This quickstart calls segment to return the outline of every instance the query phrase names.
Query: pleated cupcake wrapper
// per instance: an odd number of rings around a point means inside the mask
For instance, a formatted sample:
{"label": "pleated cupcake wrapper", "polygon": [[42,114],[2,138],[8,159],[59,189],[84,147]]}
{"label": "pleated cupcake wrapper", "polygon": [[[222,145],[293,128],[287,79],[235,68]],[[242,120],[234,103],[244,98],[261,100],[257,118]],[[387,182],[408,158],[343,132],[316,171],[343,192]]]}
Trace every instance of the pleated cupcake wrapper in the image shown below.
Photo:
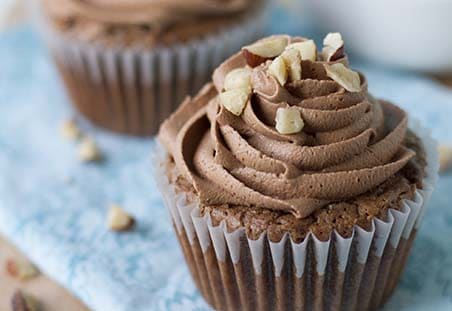
{"label": "pleated cupcake wrapper", "polygon": [[[405,200],[400,210],[390,209],[386,221],[375,219],[369,232],[355,225],[351,238],[344,238],[335,230],[328,241],[322,241],[310,232],[301,244],[294,242],[287,234],[278,242],[271,242],[264,233],[256,240],[247,238],[244,227],[229,233],[224,222],[217,226],[213,225],[209,215],[201,217],[197,203],[188,204],[184,193],[177,193],[174,187],[168,182],[163,165],[158,165],[155,169],[156,180],[170,213],[191,272],[198,287],[208,302],[217,309],[232,310],[236,309],[263,310],[308,308],[306,310],[360,310],[375,309],[385,302],[396,286],[424,212],[438,178],[438,160],[437,145],[428,132],[417,122],[410,121],[410,127],[423,142],[427,158],[426,177],[423,184],[423,188],[416,191],[413,200]],[[164,163],[166,154],[158,147],[155,163]]]}
{"label": "pleated cupcake wrapper", "polygon": [[73,103],[83,115],[96,124],[114,131],[136,135],[151,135],[157,132],[160,124],[183,100],[187,95],[194,94],[210,79],[212,72],[225,58],[262,35],[266,12],[266,4],[262,9],[235,26],[224,29],[215,34],[184,44],[175,44],[169,47],[145,48],[115,48],[95,43],[83,43],[54,30],[41,14],[37,13],[38,21]]}

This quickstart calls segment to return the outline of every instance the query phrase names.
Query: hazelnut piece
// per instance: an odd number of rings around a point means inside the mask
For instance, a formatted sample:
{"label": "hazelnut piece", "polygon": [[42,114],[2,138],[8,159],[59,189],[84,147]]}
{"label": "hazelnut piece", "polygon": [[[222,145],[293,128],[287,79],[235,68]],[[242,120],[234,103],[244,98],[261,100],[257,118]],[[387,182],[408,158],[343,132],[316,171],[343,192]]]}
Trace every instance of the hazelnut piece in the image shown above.
{"label": "hazelnut piece", "polygon": [[297,49],[289,49],[285,51],[281,54],[281,56],[286,64],[286,68],[288,72],[288,76],[290,81],[294,81],[301,80],[302,74],[301,60],[300,53]]}
{"label": "hazelnut piece", "polygon": [[439,147],[439,160],[440,166],[439,170],[441,174],[447,171],[452,168],[452,147],[445,145],[441,144]]}
{"label": "hazelnut piece", "polygon": [[22,291],[21,290],[17,290],[13,295],[11,299],[11,303],[12,309],[14,311],[37,311],[42,310],[42,306],[40,302],[34,297],[28,294],[26,294]]}
{"label": "hazelnut piece", "polygon": [[283,36],[270,36],[272,37],[265,38],[242,48],[243,54],[245,58],[248,65],[254,68],[267,60],[272,59],[281,54],[284,50],[288,43],[288,39]]}
{"label": "hazelnut piece", "polygon": [[287,81],[288,77],[287,65],[286,64],[283,57],[279,56],[273,60],[269,66],[267,70],[267,73],[275,78],[281,86],[284,86]]}
{"label": "hazelnut piece", "polygon": [[82,140],[78,150],[79,158],[82,162],[94,162],[102,160],[103,156],[95,141],[91,138],[87,137]]}
{"label": "hazelnut piece", "polygon": [[71,119],[64,121],[60,129],[61,134],[65,139],[75,141],[81,138],[82,134],[82,133],[74,119]]}
{"label": "hazelnut piece", "polygon": [[251,94],[250,88],[237,88],[239,89],[234,89],[223,92],[219,94],[219,98],[220,102],[224,108],[236,116],[240,116],[245,108]]}
{"label": "hazelnut piece", "polygon": [[329,62],[331,61],[335,61],[343,57],[344,57],[344,42],[342,38],[341,34],[336,32],[337,33],[330,33],[325,37],[323,42],[324,46],[322,52],[322,56],[324,60]]}
{"label": "hazelnut piece", "polygon": [[243,88],[251,88],[251,70],[248,68],[238,68],[229,72],[225,77],[224,84],[224,88],[226,91],[234,89]]}
{"label": "hazelnut piece", "polygon": [[300,111],[294,107],[290,107],[286,108],[279,108],[277,109],[275,121],[276,121],[276,130],[281,134],[287,135],[290,134],[295,134],[301,132],[304,126],[304,123],[301,117]]}
{"label": "hazelnut piece", "polygon": [[303,60],[316,61],[317,57],[317,48],[313,40],[305,40],[307,41],[300,42],[296,42],[291,44],[286,47],[286,50],[291,49],[296,49],[300,52],[301,60]]}
{"label": "hazelnut piece", "polygon": [[40,274],[38,270],[33,264],[28,261],[24,260],[13,259],[9,259],[6,263],[6,270],[10,276],[11,276],[21,281],[26,281],[36,277]]}
{"label": "hazelnut piece", "polygon": [[130,229],[134,226],[135,222],[134,218],[123,210],[119,205],[113,204],[110,208],[110,209],[107,216],[107,224],[109,229],[113,231],[126,231]]}
{"label": "hazelnut piece", "polygon": [[348,68],[341,63],[337,63],[332,65],[324,64],[324,68],[325,68],[327,76],[329,77],[340,85],[345,89],[350,92],[361,92],[361,84],[360,77],[358,73]]}

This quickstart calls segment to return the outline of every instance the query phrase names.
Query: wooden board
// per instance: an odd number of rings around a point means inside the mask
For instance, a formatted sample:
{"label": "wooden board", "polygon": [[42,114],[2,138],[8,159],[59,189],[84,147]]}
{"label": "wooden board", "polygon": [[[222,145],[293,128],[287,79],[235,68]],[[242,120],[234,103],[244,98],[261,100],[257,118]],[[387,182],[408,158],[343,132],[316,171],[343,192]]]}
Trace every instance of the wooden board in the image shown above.
{"label": "wooden board", "polygon": [[13,258],[23,258],[23,256],[0,236],[0,311],[6,311],[11,310],[11,298],[16,289],[22,289],[33,295],[41,301],[45,311],[89,311],[82,303],[72,296],[66,290],[50,279],[43,275],[40,276],[35,279],[25,282],[19,282],[8,275],[5,270],[5,264],[8,259]]}

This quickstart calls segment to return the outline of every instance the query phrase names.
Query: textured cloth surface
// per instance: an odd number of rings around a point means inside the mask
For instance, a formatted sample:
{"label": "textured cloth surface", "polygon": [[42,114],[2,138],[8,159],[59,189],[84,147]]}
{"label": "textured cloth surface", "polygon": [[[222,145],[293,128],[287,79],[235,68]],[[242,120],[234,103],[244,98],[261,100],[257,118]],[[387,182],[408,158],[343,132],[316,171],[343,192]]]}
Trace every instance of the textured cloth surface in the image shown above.
{"label": "textured cloth surface", "polygon": [[[106,156],[106,161],[99,165],[82,164],[77,159],[76,145],[63,139],[59,134],[60,122],[72,114],[55,72],[44,49],[29,28],[0,35],[0,231],[21,249],[47,273],[84,301],[88,306],[97,311],[146,310],[208,310],[191,280],[180,251],[168,216],[153,181],[151,155],[153,141],[112,135],[85,125],[85,129],[95,137]],[[452,310],[452,250],[449,245],[452,234],[452,209],[450,205],[452,178],[451,174],[441,177],[400,285],[384,310]],[[452,144],[452,91],[438,85],[426,78],[408,73],[392,72],[385,69],[355,63],[368,77],[371,91],[401,105],[431,128],[435,137]],[[109,203],[120,203],[138,219],[136,230],[130,233],[118,234],[109,232],[104,223]],[[296,33],[293,24],[284,28],[280,25],[271,31]]]}

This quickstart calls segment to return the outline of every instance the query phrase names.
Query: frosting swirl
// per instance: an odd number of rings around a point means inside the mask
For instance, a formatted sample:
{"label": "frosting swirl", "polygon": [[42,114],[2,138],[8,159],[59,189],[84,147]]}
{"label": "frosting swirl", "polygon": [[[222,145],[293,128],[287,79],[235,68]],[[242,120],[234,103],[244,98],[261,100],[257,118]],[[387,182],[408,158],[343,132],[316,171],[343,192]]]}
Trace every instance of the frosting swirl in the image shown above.
{"label": "frosting swirl", "polygon": [[[247,66],[242,51],[225,61],[213,74],[213,83],[206,85],[194,99],[187,98],[180,108],[162,125],[159,137],[175,161],[178,170],[194,187],[201,203],[206,205],[255,206],[267,209],[289,212],[298,218],[303,218],[329,203],[348,199],[371,190],[398,172],[414,156],[414,152],[404,147],[402,143],[407,129],[407,117],[404,111],[389,103],[376,100],[367,92],[367,80],[361,75],[361,92],[350,93],[326,75],[323,61],[301,60],[303,79],[288,83],[283,87],[266,71],[269,62],[252,69],[253,94],[239,117],[224,108],[219,101],[217,94],[222,91],[226,74],[233,69]],[[275,117],[277,108],[294,107],[300,112],[305,124],[303,131],[296,134],[284,135],[275,130]],[[347,57],[335,61],[348,65]],[[289,42],[303,40],[299,38],[288,38]]]}
{"label": "frosting swirl", "polygon": [[194,20],[198,18],[205,17],[215,18],[215,16],[232,15],[240,12],[246,9],[252,2],[248,0],[186,0],[182,1],[178,0],[57,0],[45,0],[47,10],[53,15],[62,18],[75,18],[79,17],[102,23],[113,24],[148,24],[150,25],[163,23],[166,24],[176,22],[182,20]]}

